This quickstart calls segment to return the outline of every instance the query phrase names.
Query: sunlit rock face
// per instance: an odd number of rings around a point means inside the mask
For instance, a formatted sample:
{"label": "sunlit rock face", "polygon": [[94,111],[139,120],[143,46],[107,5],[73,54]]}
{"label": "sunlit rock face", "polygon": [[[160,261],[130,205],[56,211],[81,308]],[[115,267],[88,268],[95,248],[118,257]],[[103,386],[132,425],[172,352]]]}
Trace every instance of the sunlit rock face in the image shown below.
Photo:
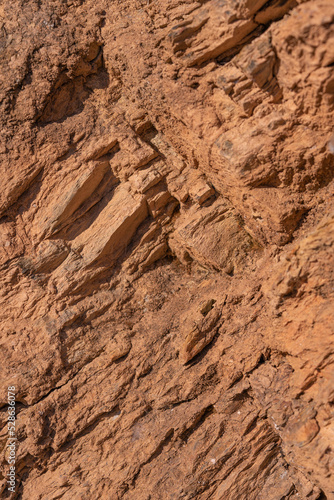
{"label": "sunlit rock face", "polygon": [[[0,201],[1,409],[1,498],[95,500],[330,500],[334,498],[334,247],[333,183],[334,169],[334,5],[332,0],[167,0],[65,0],[9,0],[0,7],[0,154],[1,184]],[[8,490],[7,473],[9,469],[8,387],[15,387],[16,408],[15,491]]]}

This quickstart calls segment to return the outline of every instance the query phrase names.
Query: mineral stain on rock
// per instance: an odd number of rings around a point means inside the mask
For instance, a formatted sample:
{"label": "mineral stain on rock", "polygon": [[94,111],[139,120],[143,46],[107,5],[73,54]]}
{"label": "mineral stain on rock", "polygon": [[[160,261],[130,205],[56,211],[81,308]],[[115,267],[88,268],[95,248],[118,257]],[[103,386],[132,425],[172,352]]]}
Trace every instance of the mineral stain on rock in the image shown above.
{"label": "mineral stain on rock", "polygon": [[[332,0],[249,1],[219,0],[122,1],[88,0],[7,2],[0,6],[0,168],[1,182],[0,203],[1,445],[0,497],[28,500],[62,499],[151,500],[329,500],[334,498],[333,396],[334,372],[334,204],[333,200],[334,130],[334,6]],[[16,444],[14,491],[8,489],[11,453],[8,420],[8,387],[15,387]]]}

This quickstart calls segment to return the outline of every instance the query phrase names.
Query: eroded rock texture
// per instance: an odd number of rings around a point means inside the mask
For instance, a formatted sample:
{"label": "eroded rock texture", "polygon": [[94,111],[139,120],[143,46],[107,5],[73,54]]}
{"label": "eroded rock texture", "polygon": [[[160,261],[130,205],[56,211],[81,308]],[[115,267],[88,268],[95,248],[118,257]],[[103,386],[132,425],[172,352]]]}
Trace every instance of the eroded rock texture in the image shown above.
{"label": "eroded rock texture", "polygon": [[7,386],[17,387],[17,488],[12,497],[27,500],[75,499],[174,500],[329,500],[334,498],[334,359],[333,256],[334,228],[333,201],[334,150],[333,125],[334,96],[334,5],[332,0],[114,0],[8,0],[0,5],[1,99],[0,155],[1,159],[1,396],[2,498],[7,498]]}

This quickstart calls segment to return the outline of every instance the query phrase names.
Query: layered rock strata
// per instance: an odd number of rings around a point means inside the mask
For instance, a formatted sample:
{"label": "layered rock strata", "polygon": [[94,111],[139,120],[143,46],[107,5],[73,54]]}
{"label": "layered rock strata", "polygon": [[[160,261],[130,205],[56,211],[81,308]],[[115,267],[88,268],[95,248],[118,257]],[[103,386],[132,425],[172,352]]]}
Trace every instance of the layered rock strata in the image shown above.
{"label": "layered rock strata", "polygon": [[[1,95],[0,163],[2,187],[0,194],[1,408],[1,494],[3,498],[39,499],[212,500],[330,500],[334,498],[334,307],[333,115],[334,107],[334,6],[332,0],[171,0],[165,1],[9,0],[0,7]],[[8,491],[7,476],[8,464],[7,389],[16,387],[16,492]]]}

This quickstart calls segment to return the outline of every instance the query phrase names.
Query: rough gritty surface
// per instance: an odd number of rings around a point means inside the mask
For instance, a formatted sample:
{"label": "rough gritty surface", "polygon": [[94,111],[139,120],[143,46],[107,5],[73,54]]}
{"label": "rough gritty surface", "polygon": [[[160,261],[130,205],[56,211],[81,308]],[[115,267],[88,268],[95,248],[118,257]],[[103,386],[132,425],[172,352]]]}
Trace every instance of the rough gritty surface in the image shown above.
{"label": "rough gritty surface", "polygon": [[1,285],[1,398],[2,498],[10,498],[6,485],[7,385],[17,387],[17,489],[12,497],[27,500],[71,499],[178,500],[334,500],[334,436],[334,251],[333,179],[334,173],[334,5],[332,0],[165,0],[93,0],[8,0],[0,5],[1,86],[0,90],[1,226],[0,245]]}

